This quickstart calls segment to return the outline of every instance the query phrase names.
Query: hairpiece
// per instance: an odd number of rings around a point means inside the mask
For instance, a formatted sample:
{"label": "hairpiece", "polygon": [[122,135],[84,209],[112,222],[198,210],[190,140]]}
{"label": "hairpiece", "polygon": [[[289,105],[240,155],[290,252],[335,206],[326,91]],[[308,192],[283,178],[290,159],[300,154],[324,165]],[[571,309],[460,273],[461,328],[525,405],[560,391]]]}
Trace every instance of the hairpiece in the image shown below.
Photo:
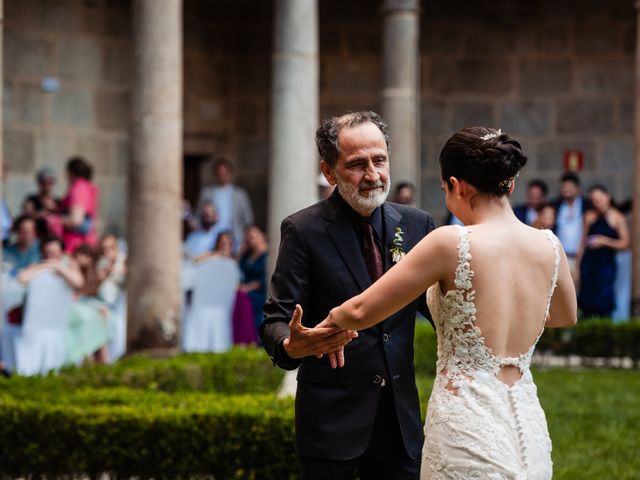
{"label": "hairpiece", "polygon": [[495,138],[501,135],[502,135],[501,129],[499,129],[494,133],[489,133],[479,138],[484,141],[494,138]]}
{"label": "hairpiece", "polygon": [[501,190],[508,191],[510,190],[515,180],[519,175],[519,173],[514,176],[506,179],[500,182],[499,182],[498,186]]}

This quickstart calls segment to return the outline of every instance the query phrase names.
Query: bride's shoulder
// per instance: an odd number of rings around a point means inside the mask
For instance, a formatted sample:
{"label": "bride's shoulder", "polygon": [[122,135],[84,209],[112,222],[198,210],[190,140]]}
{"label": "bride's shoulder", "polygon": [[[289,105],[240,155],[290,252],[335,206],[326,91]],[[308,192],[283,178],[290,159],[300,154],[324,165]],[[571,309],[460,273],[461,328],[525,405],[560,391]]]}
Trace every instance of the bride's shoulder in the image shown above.
{"label": "bride's shoulder", "polygon": [[433,237],[443,238],[454,237],[459,237],[459,230],[467,227],[462,227],[458,225],[446,225],[435,228],[429,235]]}
{"label": "bride's shoulder", "polygon": [[441,226],[435,229],[426,237],[432,245],[443,249],[452,248],[456,248],[460,233],[460,228],[464,228],[454,225],[448,225],[444,226]]}
{"label": "bride's shoulder", "polygon": [[550,229],[544,229],[533,227],[535,226],[524,225],[524,233],[530,238],[538,238],[542,240],[547,240],[550,238],[554,239],[557,238],[554,232]]}

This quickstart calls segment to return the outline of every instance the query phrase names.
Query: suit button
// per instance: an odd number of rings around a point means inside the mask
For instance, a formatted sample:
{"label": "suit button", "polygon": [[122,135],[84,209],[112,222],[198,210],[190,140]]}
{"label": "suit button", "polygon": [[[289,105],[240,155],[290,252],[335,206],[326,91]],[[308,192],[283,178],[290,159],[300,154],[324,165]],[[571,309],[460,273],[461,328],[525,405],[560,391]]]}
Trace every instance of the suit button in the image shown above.
{"label": "suit button", "polygon": [[388,342],[389,338],[389,335],[386,333],[385,334],[384,332],[383,337],[382,336],[384,342]]}
{"label": "suit button", "polygon": [[382,381],[382,377],[379,375],[375,375],[373,378],[373,383],[376,384],[376,385],[381,383]]}

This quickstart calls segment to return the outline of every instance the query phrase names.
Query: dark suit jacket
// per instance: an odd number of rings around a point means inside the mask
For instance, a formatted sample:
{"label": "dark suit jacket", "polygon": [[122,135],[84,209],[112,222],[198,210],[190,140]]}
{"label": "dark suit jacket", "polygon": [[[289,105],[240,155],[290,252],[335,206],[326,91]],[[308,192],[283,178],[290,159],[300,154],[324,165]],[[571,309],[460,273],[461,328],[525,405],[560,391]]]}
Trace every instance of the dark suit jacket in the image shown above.
{"label": "dark suit jacket", "polygon": [[[304,308],[302,323],[310,328],[325,319],[331,309],[365,290],[371,282],[363,257],[359,239],[344,201],[335,192],[330,198],[292,215],[282,222],[280,249],[260,332],[266,350],[273,361],[284,369],[291,370],[299,366],[296,402],[296,448],[299,456],[344,460],[354,458],[364,452],[369,440],[376,413],[381,386],[373,380],[387,370],[391,385],[383,387],[393,389],[399,423],[407,452],[415,459],[420,453],[423,441],[418,394],[415,382],[413,358],[414,325],[418,304],[426,314],[425,294],[381,323],[364,331],[345,348],[345,366],[341,369],[331,369],[328,358],[306,357],[300,361],[289,358],[281,344],[289,333],[288,326],[297,302]],[[384,246],[382,253],[386,270],[392,267],[391,250],[396,227],[400,227],[404,234],[404,250],[408,251],[435,227],[431,216],[421,210],[387,202],[382,206]]]}

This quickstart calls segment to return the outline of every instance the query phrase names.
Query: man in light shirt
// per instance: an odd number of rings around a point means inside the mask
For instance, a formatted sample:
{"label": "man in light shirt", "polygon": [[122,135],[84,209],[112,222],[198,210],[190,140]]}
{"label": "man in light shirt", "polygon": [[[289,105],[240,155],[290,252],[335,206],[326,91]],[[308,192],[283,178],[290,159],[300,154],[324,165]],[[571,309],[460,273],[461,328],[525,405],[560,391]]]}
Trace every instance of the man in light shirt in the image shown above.
{"label": "man in light shirt", "polygon": [[234,252],[238,249],[239,245],[243,238],[246,228],[254,222],[253,210],[246,191],[242,188],[233,185],[234,166],[229,159],[222,157],[214,161],[214,174],[215,184],[202,189],[198,204],[198,212],[200,212],[204,203],[209,202],[213,203],[218,213],[218,227],[222,230],[232,230],[234,237]]}
{"label": "man in light shirt", "polygon": [[572,172],[567,172],[560,178],[560,196],[555,204],[557,214],[555,231],[567,255],[572,272],[575,270],[575,257],[579,249],[582,238],[584,219],[584,212],[591,207],[587,199],[581,195],[580,180],[578,176]]}

